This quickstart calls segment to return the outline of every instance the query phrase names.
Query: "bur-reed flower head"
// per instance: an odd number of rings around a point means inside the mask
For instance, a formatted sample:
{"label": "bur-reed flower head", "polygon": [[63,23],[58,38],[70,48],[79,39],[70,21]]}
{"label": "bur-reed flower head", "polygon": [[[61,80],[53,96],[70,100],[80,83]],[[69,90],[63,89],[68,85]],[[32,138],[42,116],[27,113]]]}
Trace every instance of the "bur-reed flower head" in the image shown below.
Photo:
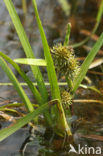
{"label": "bur-reed flower head", "polygon": [[73,80],[76,76],[79,70],[79,64],[76,58],[75,57],[73,48],[70,46],[63,46],[63,45],[59,43],[60,44],[55,45],[51,50],[51,51],[53,58],[55,67],[57,71],[61,73],[61,74],[66,76]]}
{"label": "bur-reed flower head", "polygon": [[63,104],[64,108],[68,109],[66,108],[70,108],[69,107],[72,103],[72,97],[69,92],[68,92],[65,90],[61,91],[62,106]]}

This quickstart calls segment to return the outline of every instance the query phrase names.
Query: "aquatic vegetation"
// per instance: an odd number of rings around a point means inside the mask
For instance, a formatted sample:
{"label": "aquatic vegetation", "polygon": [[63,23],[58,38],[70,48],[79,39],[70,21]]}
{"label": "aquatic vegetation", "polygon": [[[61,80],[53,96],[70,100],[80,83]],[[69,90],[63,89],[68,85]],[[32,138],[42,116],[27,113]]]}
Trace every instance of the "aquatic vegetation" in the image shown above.
{"label": "aquatic vegetation", "polygon": [[[13,84],[26,107],[29,112],[26,116],[17,121],[12,127],[8,128],[6,128],[0,131],[0,140],[4,139],[10,135],[30,121],[33,120],[35,123],[39,121],[38,120],[37,116],[42,113],[43,113],[45,121],[47,124],[47,126],[51,127],[54,131],[54,132],[63,137],[64,137],[66,133],[68,136],[72,135],[70,127],[70,123],[68,123],[66,119],[66,115],[64,109],[70,105],[74,94],[77,89],[85,76],[90,64],[99,50],[103,44],[103,32],[100,36],[98,40],[88,55],[83,63],[80,67],[78,62],[75,57],[73,49],[69,44],[70,30],[70,23],[67,27],[67,31],[64,43],[64,45],[60,44],[62,43],[55,45],[52,49],[51,47],[51,52],[44,32],[37,8],[36,2],[37,1],[33,0],[34,9],[37,22],[40,33],[41,38],[44,51],[45,60],[38,61],[35,58],[34,54],[31,47],[26,34],[23,27],[17,14],[14,6],[11,0],[4,0],[6,6],[8,10],[23,48],[27,58],[29,62],[32,62],[28,59],[34,59],[34,64],[30,65],[32,71],[34,76],[37,83],[38,88],[36,88],[26,75],[21,69],[18,64],[17,64],[7,56],[0,52],[0,65],[7,75]],[[34,97],[39,105],[39,106],[35,111],[33,105],[20,84],[16,77],[8,66],[5,60],[13,66],[18,72],[20,74],[31,90],[34,96]],[[66,91],[60,92],[60,87],[59,87],[56,73],[56,69],[59,73],[60,71],[62,75],[65,75],[65,78],[68,84],[69,92]],[[44,66],[44,64],[47,70],[50,85],[50,89],[51,93],[49,98],[48,93],[48,92],[41,72],[39,68],[39,66]],[[100,20],[101,19],[102,11],[98,13],[100,15],[98,19]],[[17,61],[20,63],[20,60]],[[53,54],[53,58],[52,60],[52,56]]]}

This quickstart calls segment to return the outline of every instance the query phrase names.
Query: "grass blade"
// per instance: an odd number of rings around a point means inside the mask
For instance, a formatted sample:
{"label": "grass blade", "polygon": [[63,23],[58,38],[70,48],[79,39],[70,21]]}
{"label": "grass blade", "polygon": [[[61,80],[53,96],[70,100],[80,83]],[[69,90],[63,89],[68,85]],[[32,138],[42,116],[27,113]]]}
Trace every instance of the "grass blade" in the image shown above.
{"label": "grass blade", "polygon": [[39,14],[37,9],[36,0],[32,0],[33,2],[35,13],[39,29],[42,41],[44,52],[45,57],[47,64],[47,68],[48,76],[50,84],[51,90],[52,99],[59,99],[60,101],[58,105],[59,106],[54,109],[53,110],[53,115],[55,115],[55,118],[57,126],[58,127],[60,131],[64,132],[64,128],[65,130],[68,134],[69,135],[71,135],[70,129],[67,123],[65,115],[61,102],[60,92],[57,79],[54,65],[50,52],[50,48],[49,48],[47,40],[43,29],[42,24],[40,19]]}
{"label": "grass blade", "polygon": [[64,42],[64,46],[68,46],[69,45],[69,41],[71,29],[71,23],[68,23],[67,26],[66,34]]}
{"label": "grass blade", "polygon": [[[14,25],[20,40],[25,52],[26,56],[29,58],[35,58],[34,55],[34,54],[31,47],[26,34],[23,27],[17,14],[14,6],[11,0],[4,0],[6,6],[8,10],[11,17],[12,21]],[[34,75],[36,80],[38,84],[38,87],[40,91],[42,96],[43,96],[44,103],[47,102],[48,96],[47,91],[45,86],[44,81],[42,77],[42,75],[38,67],[36,66],[31,66],[32,72],[33,70],[33,75]]]}
{"label": "grass blade", "polygon": [[30,59],[26,58],[17,58],[19,59],[14,59],[15,62],[21,64],[31,65],[36,66],[47,66],[47,64],[45,60],[43,59],[32,59],[28,58]]}
{"label": "grass blade", "polygon": [[48,76],[51,87],[51,91],[53,99],[57,98],[60,99],[60,93],[58,85],[57,80],[56,74],[53,62],[50,52],[50,48],[49,48],[47,40],[42,26],[39,16],[37,8],[36,1],[34,0],[33,1],[35,12],[36,17],[40,33],[42,40],[43,47],[44,49],[44,53],[47,64],[47,68]]}
{"label": "grass blade", "polygon": [[27,4],[26,0],[22,0],[22,7],[24,15],[28,14],[27,13]]}
{"label": "grass blade", "polygon": [[40,105],[44,102],[43,101],[40,94],[36,88],[33,84],[29,79],[25,73],[24,74],[24,70],[23,72],[20,67],[10,58],[6,55],[4,53],[0,52],[0,56],[1,56],[15,68],[24,80],[28,85],[33,94],[37,101]]}
{"label": "grass blade", "polygon": [[[39,104],[42,105],[44,103],[44,99],[43,99],[38,91],[34,85],[29,79],[26,75],[15,62],[6,55],[1,52],[0,51],[0,56],[1,56],[9,62],[18,72],[23,78],[30,88],[34,96]],[[52,125],[52,122],[50,116],[48,112],[46,112],[45,111],[44,116],[46,120],[49,125]]]}
{"label": "grass blade", "polygon": [[51,105],[53,104],[51,104],[49,105],[48,103],[47,103],[43,105],[38,108],[34,111],[28,114],[24,117],[23,117],[16,122],[15,124],[8,128],[5,128],[0,131],[0,141],[4,140],[6,138],[18,130],[26,124],[32,120],[40,114],[44,112],[46,110],[50,108],[50,106]]}
{"label": "grass blade", "polygon": [[87,71],[91,63],[99,50],[103,44],[103,33],[102,33],[98,40],[95,44],[94,46],[86,58],[81,67],[80,70],[78,77],[75,79],[74,84],[73,93],[75,93],[75,92],[81,83],[86,74]]}
{"label": "grass blade", "polygon": [[[18,72],[23,78],[30,88],[34,96],[39,104],[40,105],[41,105],[45,102],[44,101],[41,96],[40,94],[34,85],[29,79],[26,75],[14,61],[7,56],[1,52],[0,51],[0,55],[4,58],[11,64],[12,64],[12,65]],[[44,115],[44,116],[46,120],[50,127],[51,124],[52,126],[51,116],[50,118],[49,112],[45,112]],[[37,83],[36,84],[37,86]]]}
{"label": "grass blade", "polygon": [[101,18],[103,14],[103,0],[101,0],[100,6],[96,19],[97,22],[100,22],[101,20]]}
{"label": "grass blade", "polygon": [[20,84],[11,70],[6,63],[2,57],[0,57],[0,65],[4,71],[7,75],[9,79],[10,79],[18,93],[25,105],[29,112],[32,112],[34,109],[28,97],[24,91]]}

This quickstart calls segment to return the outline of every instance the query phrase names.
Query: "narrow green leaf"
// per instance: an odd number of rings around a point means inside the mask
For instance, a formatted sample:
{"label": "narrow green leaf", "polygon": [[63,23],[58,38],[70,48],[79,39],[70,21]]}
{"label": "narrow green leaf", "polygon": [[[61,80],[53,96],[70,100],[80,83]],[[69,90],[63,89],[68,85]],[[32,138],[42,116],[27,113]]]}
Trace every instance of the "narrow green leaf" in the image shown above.
{"label": "narrow green leaf", "polygon": [[[24,103],[10,103],[2,106],[0,106],[0,110],[1,109],[11,108],[24,106]],[[36,108],[38,108],[40,106],[37,104],[31,104]]]}
{"label": "narrow green leaf", "polygon": [[0,111],[5,111],[15,113],[19,114],[18,113],[18,111],[14,110],[16,109],[4,108],[0,107]]}
{"label": "narrow green leaf", "polygon": [[[85,89],[90,89],[97,92],[97,93],[101,94],[101,92],[96,88],[94,87],[96,86],[89,86],[81,84],[79,86]],[[11,83],[0,83],[0,86],[13,86],[13,84]],[[66,82],[58,82],[58,85],[61,86],[67,86],[69,84]],[[20,83],[21,86],[27,86],[27,84],[25,83]],[[50,86],[50,83],[46,82],[45,83],[46,86]],[[34,86],[37,86],[37,83],[33,83]],[[16,104],[15,103],[15,105],[16,105]]]}
{"label": "narrow green leaf", "polygon": [[4,71],[7,75],[9,79],[10,79],[18,93],[25,105],[28,110],[28,111],[32,112],[34,109],[28,97],[24,91],[20,84],[11,70],[6,63],[2,57],[0,57],[0,65]]}
{"label": "narrow green leaf", "polygon": [[[20,21],[19,17],[16,12],[15,8],[11,0],[4,0],[6,6],[8,10],[11,17],[11,18],[16,30],[22,45],[24,49],[24,51],[27,57],[30,58],[34,58],[34,54],[31,47],[26,34],[22,25]],[[31,68],[35,77],[36,80],[38,84],[38,87],[40,91],[43,98],[44,103],[47,102],[48,96],[47,91],[45,86],[44,81],[42,77],[42,75],[38,67],[36,66],[31,66]]]}
{"label": "narrow green leaf", "polygon": [[28,14],[27,13],[27,4],[26,0],[22,0],[22,7],[24,15]]}
{"label": "narrow green leaf", "polygon": [[68,46],[69,45],[69,41],[71,29],[71,23],[68,23],[67,25],[67,29],[64,42],[64,46]]}
{"label": "narrow green leaf", "polygon": [[[14,84],[10,83],[0,83],[0,86],[12,86]],[[61,86],[67,86],[69,84],[66,82],[58,82],[58,85]],[[28,84],[24,82],[20,83],[21,86],[27,86]],[[49,82],[45,82],[46,87],[47,86],[50,86],[50,83]],[[37,86],[37,83],[33,83],[34,86]]]}
{"label": "narrow green leaf", "polygon": [[14,59],[15,62],[21,64],[33,65],[38,66],[47,66],[47,64],[45,60],[43,59],[37,59],[23,58],[17,58],[19,59]]}
{"label": "narrow green leaf", "polygon": [[101,18],[103,14],[103,0],[101,0],[100,7],[96,18],[97,22],[100,22]]}
{"label": "narrow green leaf", "polygon": [[42,113],[46,110],[50,108],[50,105],[47,103],[43,105],[38,108],[34,111],[28,114],[24,117],[18,120],[17,121],[15,124],[8,128],[5,128],[0,131],[0,141],[4,140],[6,138],[18,130],[26,124],[32,120],[37,116]]}
{"label": "narrow green leaf", "polygon": [[80,70],[78,77],[75,79],[74,84],[73,93],[75,93],[75,92],[81,83],[84,78],[89,67],[94,58],[99,50],[103,44],[103,33],[102,33],[99,38],[97,42],[96,42],[94,46],[86,58],[81,67]]}
{"label": "narrow green leaf", "polygon": [[37,21],[40,33],[42,40],[43,47],[44,49],[44,53],[47,64],[47,68],[48,76],[51,88],[51,91],[53,99],[57,98],[60,99],[60,93],[58,85],[57,80],[55,69],[52,58],[50,52],[50,48],[49,48],[47,40],[42,26],[40,18],[38,12],[36,2],[37,1],[33,0],[34,8]]}
{"label": "narrow green leaf", "polygon": [[[44,104],[45,99],[43,99],[34,85],[29,79],[26,75],[14,61],[11,60],[13,59],[11,59],[7,56],[1,52],[0,51],[0,55],[4,58],[11,64],[12,64],[12,65],[18,72],[23,78],[30,88],[33,94],[37,101],[40,105]],[[51,124],[52,125],[51,117],[50,116],[49,112],[45,112],[44,115],[44,116],[46,120],[50,127]],[[36,84],[37,86],[37,83]]]}
{"label": "narrow green leaf", "polygon": [[6,55],[4,53],[0,52],[0,56],[1,56],[15,68],[22,77],[26,83],[27,83],[33,94],[39,104],[42,104],[43,102],[43,101],[40,94],[36,88],[33,84],[29,79],[25,73],[24,74],[24,70],[23,72],[20,67],[10,58]]}
{"label": "narrow green leaf", "polygon": [[[47,68],[48,76],[50,84],[51,90],[52,99],[59,99],[60,101],[58,105],[58,107],[56,107],[53,109],[52,110],[53,115],[55,115],[55,117],[56,123],[59,128],[60,131],[63,131],[65,128],[65,132],[66,131],[68,135],[71,135],[71,133],[68,125],[66,119],[65,115],[61,102],[60,92],[57,79],[54,65],[50,52],[50,48],[49,48],[47,40],[43,29],[42,24],[40,19],[39,14],[37,9],[36,0],[32,0],[33,2],[35,13],[39,29],[42,41],[44,52],[45,57],[47,64]],[[59,126],[60,125],[62,126]]]}

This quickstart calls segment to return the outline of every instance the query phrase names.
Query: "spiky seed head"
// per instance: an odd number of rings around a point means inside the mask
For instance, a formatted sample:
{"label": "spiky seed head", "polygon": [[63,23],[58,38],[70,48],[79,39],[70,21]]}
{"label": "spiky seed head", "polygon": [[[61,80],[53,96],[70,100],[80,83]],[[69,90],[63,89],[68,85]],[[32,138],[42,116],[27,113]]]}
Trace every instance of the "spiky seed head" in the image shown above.
{"label": "spiky seed head", "polygon": [[78,70],[79,68],[79,64],[77,60],[74,55],[74,51],[72,47],[70,46],[63,46],[62,44],[58,44],[54,46],[51,50],[51,51],[53,58],[55,66],[58,72],[59,72],[63,75],[67,76],[73,80],[76,75],[77,75],[77,71],[80,71]]}
{"label": "spiky seed head", "polygon": [[69,108],[69,107],[72,103],[72,98],[70,94],[70,93],[65,90],[63,90],[62,92],[61,90],[61,95],[62,103],[64,107],[65,108]]}

